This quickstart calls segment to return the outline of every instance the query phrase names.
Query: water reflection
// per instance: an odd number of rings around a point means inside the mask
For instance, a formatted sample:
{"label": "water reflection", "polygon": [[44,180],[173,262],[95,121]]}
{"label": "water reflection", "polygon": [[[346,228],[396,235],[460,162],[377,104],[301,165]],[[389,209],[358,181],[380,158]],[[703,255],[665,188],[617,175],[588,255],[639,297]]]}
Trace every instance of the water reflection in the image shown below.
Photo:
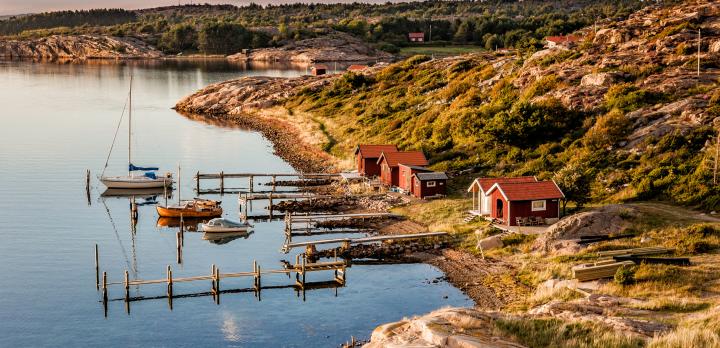
{"label": "water reflection", "polygon": [[219,245],[226,244],[232,241],[240,238],[247,239],[254,231],[247,231],[245,232],[234,232],[212,233],[203,233],[203,239],[208,241],[213,244]]}

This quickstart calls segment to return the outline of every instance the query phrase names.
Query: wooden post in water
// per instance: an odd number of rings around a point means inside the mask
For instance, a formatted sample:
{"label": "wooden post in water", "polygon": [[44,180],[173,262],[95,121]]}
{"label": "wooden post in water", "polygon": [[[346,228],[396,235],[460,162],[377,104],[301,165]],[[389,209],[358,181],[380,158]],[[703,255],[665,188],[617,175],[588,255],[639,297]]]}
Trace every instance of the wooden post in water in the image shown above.
{"label": "wooden post in water", "polygon": [[129,302],[129,274],[127,268],[124,273],[124,278],[125,296],[125,302]]}
{"label": "wooden post in water", "polygon": [[217,294],[215,285],[216,281],[216,274],[215,272],[216,268],[215,264],[212,264],[211,267],[211,292],[213,295],[213,297]]}
{"label": "wooden post in water", "polygon": [[86,170],[86,193],[87,201],[89,206],[91,205],[90,188],[90,169]]}
{"label": "wooden post in water", "polygon": [[221,195],[224,194],[224,173],[222,170],[220,173],[220,193]]}
{"label": "wooden post in water", "polygon": [[199,171],[197,171],[196,176],[196,191],[199,196],[200,193],[200,175]]}
{"label": "wooden post in water", "polygon": [[102,282],[103,296],[103,302],[106,307],[107,305],[108,300],[107,287],[107,273],[105,272],[103,272]]}
{"label": "wooden post in water", "polygon": [[276,177],[274,174],[272,177],[272,191],[273,193],[276,189]]}
{"label": "wooden post in water", "polygon": [[171,266],[167,264],[167,294],[169,302],[170,309],[172,310],[172,304],[173,290],[172,273]]}
{"label": "wooden post in water", "polygon": [[181,232],[178,231],[176,234],[176,249],[177,259],[177,263],[180,264],[182,263],[182,247],[181,236]]}
{"label": "wooden post in water", "polygon": [[99,290],[100,288],[99,268],[99,249],[97,244],[95,244],[95,262],[96,282],[96,290]]}
{"label": "wooden post in water", "polygon": [[254,178],[251,174],[249,177],[249,190],[250,192],[254,192]]}
{"label": "wooden post in water", "polygon": [[[269,208],[268,206],[269,212],[269,217],[271,221],[273,218],[273,195],[272,191],[269,195]],[[273,191],[275,187],[273,182]]]}
{"label": "wooden post in water", "polygon": [[216,267],[215,270],[215,281],[216,295],[217,293],[216,300],[216,304],[220,305],[220,272],[218,267]]}

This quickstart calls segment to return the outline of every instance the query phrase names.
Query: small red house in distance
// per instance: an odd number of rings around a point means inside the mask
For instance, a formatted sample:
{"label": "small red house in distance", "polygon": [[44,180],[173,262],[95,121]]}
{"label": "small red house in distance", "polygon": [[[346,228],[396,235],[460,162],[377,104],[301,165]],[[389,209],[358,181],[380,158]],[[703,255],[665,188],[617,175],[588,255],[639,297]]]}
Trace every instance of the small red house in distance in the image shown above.
{"label": "small red house in distance", "polygon": [[428,165],[428,161],[421,151],[409,151],[405,152],[383,152],[377,162],[380,167],[380,178],[383,184],[390,186],[399,186],[399,164],[403,164],[409,166],[418,166],[420,167]]}
{"label": "small red house in distance", "polygon": [[568,46],[578,42],[580,39],[580,37],[573,35],[569,35],[565,36],[549,36],[545,38],[547,47],[550,48],[556,47],[560,45]]}
{"label": "small red house in distance", "polygon": [[440,196],[446,195],[447,189],[447,184],[448,176],[443,172],[420,172],[413,175],[412,179],[413,183],[413,187],[411,191],[414,196],[422,199],[427,197]]}
{"label": "small red house in distance", "polygon": [[378,163],[378,159],[383,152],[397,152],[397,147],[394,145],[358,145],[355,150],[355,154],[358,173],[361,175],[369,177],[380,175],[380,167]]}
{"label": "small red house in distance", "polygon": [[408,34],[408,37],[411,42],[424,42],[424,38],[425,36],[424,32],[412,32]]}
{"label": "small red house in distance", "polygon": [[368,68],[368,66],[366,65],[350,65],[347,69],[347,71],[355,72],[359,72],[364,70]]}
{"label": "small red house in distance", "polygon": [[398,170],[399,180],[398,186],[402,191],[407,193],[411,193],[413,188],[413,174],[420,173],[431,172],[433,171],[425,167],[419,166],[414,166],[400,163],[398,166]]}
{"label": "small red house in distance", "polygon": [[564,198],[564,195],[554,181],[540,181],[534,182],[495,183],[486,193],[491,197],[491,217],[501,221],[505,224],[510,226],[514,226],[518,225],[518,220],[529,218],[556,219],[560,218],[560,199]]}
{"label": "small red house in distance", "polygon": [[328,68],[327,66],[322,64],[320,64],[313,66],[311,69],[311,74],[315,76],[323,75],[327,73]]}

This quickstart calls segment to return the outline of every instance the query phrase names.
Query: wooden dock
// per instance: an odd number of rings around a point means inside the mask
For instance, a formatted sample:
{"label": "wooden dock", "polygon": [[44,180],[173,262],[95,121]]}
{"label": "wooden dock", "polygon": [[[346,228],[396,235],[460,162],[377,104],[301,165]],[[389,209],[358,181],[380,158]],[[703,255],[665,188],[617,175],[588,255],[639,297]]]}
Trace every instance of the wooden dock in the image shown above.
{"label": "wooden dock", "polygon": [[[249,192],[254,192],[254,179],[260,177],[267,177],[271,178],[271,184],[273,192],[276,186],[275,183],[279,177],[293,177],[299,180],[305,180],[328,179],[340,178],[340,174],[328,173],[226,173],[222,171],[218,173],[201,173],[198,171],[195,176],[196,186],[196,192],[201,193],[211,193],[208,191],[219,191],[220,195],[226,192],[225,187],[226,179],[248,179],[248,188]],[[200,180],[219,180],[220,187],[216,190],[201,189]]]}
{"label": "wooden dock", "polygon": [[308,247],[313,248],[317,245],[324,244],[342,244],[346,247],[348,247],[352,244],[359,244],[392,240],[397,240],[418,239],[434,237],[446,236],[448,232],[431,232],[427,233],[407,234],[381,236],[377,236],[357,238],[338,238],[321,240],[317,240],[298,242],[286,242],[281,249],[282,252],[289,253],[293,248],[302,247]]}
{"label": "wooden dock", "polygon": [[290,199],[294,200],[305,199],[315,199],[330,198],[334,196],[330,195],[316,195],[312,193],[308,192],[287,192],[283,193],[273,192],[252,192],[254,193],[247,192],[239,193],[238,201],[241,205],[245,204],[250,201],[255,200],[269,200],[271,205],[273,200],[280,199]]}
{"label": "wooden dock", "polygon": [[[122,285],[125,290],[124,299],[126,303],[135,300],[141,300],[145,298],[130,298],[130,287],[137,287],[145,285],[165,284],[167,288],[167,297],[171,302],[173,297],[178,297],[173,294],[173,285],[179,283],[201,281],[211,281],[210,293],[219,301],[221,279],[240,278],[246,277],[254,280],[253,288],[258,295],[262,288],[262,279],[263,275],[283,274],[289,277],[295,273],[295,281],[292,286],[303,291],[306,286],[306,275],[311,272],[330,271],[334,272],[333,282],[341,286],[346,285],[346,269],[348,265],[344,260],[340,260],[335,256],[334,261],[324,262],[308,262],[306,254],[297,254],[295,264],[282,269],[268,270],[262,270],[257,262],[253,260],[253,270],[244,272],[221,273],[219,268],[212,264],[210,274],[205,275],[182,277],[174,277],[171,266],[167,265],[167,278],[145,280],[139,279],[130,279],[129,272],[125,269],[123,281],[108,281],[107,272],[102,272],[102,282],[96,276],[96,287],[102,290],[103,302],[107,307],[108,297],[108,287]],[[96,261],[96,275],[99,275],[99,267]],[[98,257],[96,248],[96,260]]]}

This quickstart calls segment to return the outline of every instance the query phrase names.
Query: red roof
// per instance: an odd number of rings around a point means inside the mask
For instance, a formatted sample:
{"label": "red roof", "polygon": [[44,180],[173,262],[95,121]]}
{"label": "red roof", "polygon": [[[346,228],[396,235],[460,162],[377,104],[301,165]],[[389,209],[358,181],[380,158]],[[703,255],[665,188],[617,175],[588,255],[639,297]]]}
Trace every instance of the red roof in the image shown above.
{"label": "red roof", "polygon": [[487,192],[494,184],[499,183],[508,183],[531,182],[537,182],[537,179],[533,176],[523,176],[519,177],[509,177],[487,178],[477,178],[473,183],[468,191],[470,191],[474,185],[478,184],[483,192]]}
{"label": "red roof", "polygon": [[385,159],[389,167],[395,167],[401,164],[412,166],[425,166],[429,164],[429,163],[424,155],[421,151],[408,151],[404,152],[383,152],[378,160],[378,164]]}
{"label": "red roof", "polygon": [[361,71],[366,69],[369,67],[366,65],[350,65],[347,69],[347,71]]}
{"label": "red roof", "polygon": [[412,32],[408,34],[409,36],[409,38],[424,38],[424,32]]}
{"label": "red roof", "polygon": [[546,37],[546,40],[549,41],[556,43],[570,42],[574,42],[579,41],[580,37],[573,35],[568,35],[566,36],[550,36]]}
{"label": "red roof", "polygon": [[556,199],[563,198],[564,195],[554,181],[540,181],[536,182],[495,183],[488,193],[492,192],[498,188],[508,201],[522,201],[546,199]]}
{"label": "red roof", "polygon": [[358,145],[355,150],[355,154],[359,153],[365,158],[379,158],[382,152],[398,152],[396,145]]}

